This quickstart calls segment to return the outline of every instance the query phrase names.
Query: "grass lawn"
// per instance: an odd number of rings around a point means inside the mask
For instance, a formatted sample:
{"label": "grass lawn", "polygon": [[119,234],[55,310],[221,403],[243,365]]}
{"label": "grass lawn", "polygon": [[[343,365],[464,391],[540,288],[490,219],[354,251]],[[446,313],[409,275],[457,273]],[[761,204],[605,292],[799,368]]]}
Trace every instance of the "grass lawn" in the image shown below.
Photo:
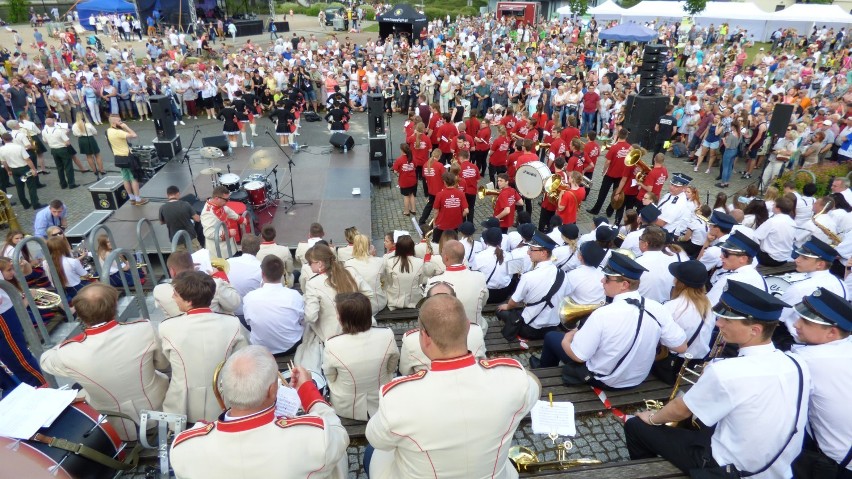
{"label": "grass lawn", "polygon": [[368,26],[362,29],[361,31],[366,33],[370,33],[370,32],[374,33],[378,33],[379,31],[379,26],[378,22]]}

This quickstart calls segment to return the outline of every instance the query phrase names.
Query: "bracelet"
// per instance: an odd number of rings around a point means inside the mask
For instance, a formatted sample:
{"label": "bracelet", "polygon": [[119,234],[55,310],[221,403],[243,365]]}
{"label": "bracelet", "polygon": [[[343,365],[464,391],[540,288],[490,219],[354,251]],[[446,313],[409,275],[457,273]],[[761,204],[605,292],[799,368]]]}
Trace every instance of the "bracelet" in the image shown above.
{"label": "bracelet", "polygon": [[653,421],[653,417],[655,416],[656,412],[654,412],[649,415],[648,420],[649,424],[653,426],[661,426],[664,424],[658,424]]}

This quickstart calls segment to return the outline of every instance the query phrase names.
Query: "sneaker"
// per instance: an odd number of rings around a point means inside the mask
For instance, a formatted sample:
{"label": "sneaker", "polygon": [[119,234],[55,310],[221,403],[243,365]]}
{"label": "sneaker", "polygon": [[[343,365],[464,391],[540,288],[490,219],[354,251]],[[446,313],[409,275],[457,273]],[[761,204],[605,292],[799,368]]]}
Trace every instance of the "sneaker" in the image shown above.
{"label": "sneaker", "polygon": [[178,123],[177,121],[174,121],[174,122],[175,127]]}
{"label": "sneaker", "polygon": [[530,369],[537,369],[541,368],[541,362],[540,358],[535,356],[536,355],[531,355],[529,359],[529,365]]}
{"label": "sneaker", "polygon": [[140,200],[135,202],[135,206],[141,206],[146,204],[149,203],[149,200],[144,198]]}
{"label": "sneaker", "polygon": [[186,125],[186,123],[182,120],[178,122],[182,125]]}
{"label": "sneaker", "polygon": [[693,172],[697,172],[698,171],[698,167],[696,165],[693,169]]}
{"label": "sneaker", "polygon": [[520,336],[516,336],[516,338],[519,342],[519,345],[522,350],[528,350],[529,346],[526,339]]}

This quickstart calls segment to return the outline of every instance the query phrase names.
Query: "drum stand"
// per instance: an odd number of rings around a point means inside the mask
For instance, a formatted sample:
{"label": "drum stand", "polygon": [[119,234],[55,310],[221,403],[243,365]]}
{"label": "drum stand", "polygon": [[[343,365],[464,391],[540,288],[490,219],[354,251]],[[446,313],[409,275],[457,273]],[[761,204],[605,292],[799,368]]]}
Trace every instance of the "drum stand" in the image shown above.
{"label": "drum stand", "polygon": [[288,182],[290,187],[290,193],[281,193],[278,189],[277,172],[275,167],[272,172],[275,176],[276,182],[276,193],[275,198],[276,200],[283,199],[284,210],[285,214],[298,205],[314,205],[310,202],[297,202],[295,197],[294,190],[293,172],[292,167],[295,164],[292,158],[278,142],[267,128],[266,134],[274,140],[276,145],[282,153],[288,160],[287,164],[289,172],[290,178]]}

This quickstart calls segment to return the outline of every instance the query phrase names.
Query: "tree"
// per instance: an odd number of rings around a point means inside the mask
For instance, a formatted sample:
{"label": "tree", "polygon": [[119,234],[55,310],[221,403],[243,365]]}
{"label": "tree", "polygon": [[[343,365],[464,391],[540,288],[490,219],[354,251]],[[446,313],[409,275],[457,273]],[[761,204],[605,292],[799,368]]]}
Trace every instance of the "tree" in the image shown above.
{"label": "tree", "polygon": [[685,11],[690,15],[695,15],[703,11],[706,7],[706,0],[686,0],[684,7]]}
{"label": "tree", "polygon": [[588,7],[588,0],[568,0],[568,6],[570,7],[572,14],[582,16],[586,14]]}
{"label": "tree", "polygon": [[29,0],[7,0],[7,6],[9,18],[9,23],[13,23],[25,22],[29,20],[28,15]]}

